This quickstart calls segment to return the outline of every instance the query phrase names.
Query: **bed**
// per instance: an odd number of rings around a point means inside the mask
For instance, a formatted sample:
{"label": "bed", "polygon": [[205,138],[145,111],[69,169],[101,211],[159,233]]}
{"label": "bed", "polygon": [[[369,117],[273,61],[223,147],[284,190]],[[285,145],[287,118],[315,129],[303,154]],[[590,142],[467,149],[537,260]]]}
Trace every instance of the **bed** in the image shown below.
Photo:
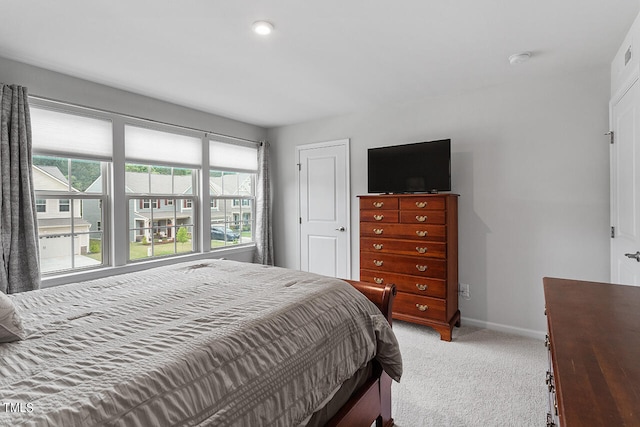
{"label": "bed", "polygon": [[0,344],[0,425],[65,426],[115,425],[120,426],[359,426],[391,426],[391,380],[400,381],[403,362],[390,324],[394,287],[342,280],[281,268],[223,260],[199,260],[9,296],[24,328],[23,340]]}

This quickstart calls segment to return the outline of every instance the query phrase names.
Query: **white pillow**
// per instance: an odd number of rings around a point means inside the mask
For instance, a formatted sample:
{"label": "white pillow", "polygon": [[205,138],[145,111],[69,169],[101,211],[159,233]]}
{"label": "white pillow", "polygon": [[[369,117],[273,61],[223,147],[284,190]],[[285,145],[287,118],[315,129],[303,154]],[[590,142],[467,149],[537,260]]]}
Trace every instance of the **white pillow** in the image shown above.
{"label": "white pillow", "polygon": [[16,310],[12,300],[0,290],[0,343],[21,340],[25,338],[25,334],[20,317]]}

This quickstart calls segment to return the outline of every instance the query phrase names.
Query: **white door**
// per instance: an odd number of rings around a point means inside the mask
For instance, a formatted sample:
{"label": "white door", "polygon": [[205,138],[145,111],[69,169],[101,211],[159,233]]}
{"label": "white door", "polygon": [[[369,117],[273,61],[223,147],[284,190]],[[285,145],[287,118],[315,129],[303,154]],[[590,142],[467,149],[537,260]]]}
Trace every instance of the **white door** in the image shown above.
{"label": "white door", "polygon": [[623,96],[612,102],[611,113],[611,128],[614,133],[614,142],[611,146],[611,213],[613,226],[611,244],[611,282],[616,283],[634,285],[640,285],[640,127],[640,102],[639,91],[640,84],[637,80]]}
{"label": "white door", "polygon": [[349,223],[350,213],[349,140],[340,140],[323,143],[305,145],[296,147],[299,172],[298,186],[299,190],[299,241],[300,269],[306,271],[339,278],[350,278],[350,236]]}

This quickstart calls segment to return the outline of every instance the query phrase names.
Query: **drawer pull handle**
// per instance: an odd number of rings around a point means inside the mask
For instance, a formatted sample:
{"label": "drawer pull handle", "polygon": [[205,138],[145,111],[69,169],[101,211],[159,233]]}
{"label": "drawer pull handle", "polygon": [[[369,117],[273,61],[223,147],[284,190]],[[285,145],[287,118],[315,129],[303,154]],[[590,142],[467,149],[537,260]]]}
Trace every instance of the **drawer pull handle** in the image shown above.
{"label": "drawer pull handle", "polygon": [[380,221],[384,219],[384,215],[375,215],[373,216],[376,221]]}
{"label": "drawer pull handle", "polygon": [[426,231],[425,231],[420,230],[416,231],[416,234],[420,237],[424,237],[428,235],[428,232]]}
{"label": "drawer pull handle", "polygon": [[383,249],[383,244],[376,244],[374,243],[373,245],[374,249],[379,250]]}
{"label": "drawer pull handle", "polygon": [[373,263],[377,266],[379,267],[383,265],[383,260],[373,260]]}
{"label": "drawer pull handle", "polygon": [[426,247],[416,247],[416,251],[421,254],[425,254],[427,252],[428,248]]}
{"label": "drawer pull handle", "polygon": [[384,279],[382,278],[374,277],[374,282],[377,284],[382,284],[384,283]]}
{"label": "drawer pull handle", "polygon": [[374,234],[379,235],[381,235],[383,233],[383,229],[373,229]]}
{"label": "drawer pull handle", "polygon": [[416,207],[421,208],[425,208],[427,206],[428,202],[424,201],[417,201],[419,202],[415,202]]}
{"label": "drawer pull handle", "polygon": [[374,207],[378,208],[382,208],[384,204],[384,202],[380,201],[374,201],[373,204]]}
{"label": "drawer pull handle", "polygon": [[416,307],[419,311],[424,312],[428,310],[428,305],[424,304],[416,304]]}
{"label": "drawer pull handle", "polygon": [[428,285],[424,284],[418,284],[420,283],[416,284],[417,289],[421,291],[426,291],[428,289]]}
{"label": "drawer pull handle", "polygon": [[417,270],[421,272],[427,271],[428,267],[427,265],[416,265]]}
{"label": "drawer pull handle", "polygon": [[425,222],[428,218],[428,216],[423,216],[417,215],[416,218],[417,221],[421,222]]}

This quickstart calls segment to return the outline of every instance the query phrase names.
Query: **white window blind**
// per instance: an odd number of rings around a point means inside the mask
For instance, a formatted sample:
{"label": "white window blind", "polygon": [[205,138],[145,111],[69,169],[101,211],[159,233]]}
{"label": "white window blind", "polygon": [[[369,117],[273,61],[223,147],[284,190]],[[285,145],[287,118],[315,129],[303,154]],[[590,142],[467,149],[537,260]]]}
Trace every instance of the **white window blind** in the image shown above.
{"label": "white window blind", "polygon": [[104,160],[111,160],[113,140],[112,135],[112,123],[108,120],[88,117],[31,106],[30,111],[33,143],[32,148],[34,152],[46,154],[60,154],[96,158]]}
{"label": "white window blind", "polygon": [[210,169],[232,170],[257,171],[258,167],[257,160],[257,147],[253,146],[247,146],[227,143],[216,141],[210,141],[210,149],[209,153],[210,159]]}
{"label": "white window blind", "polygon": [[202,161],[202,140],[199,138],[139,127],[135,126],[125,125],[125,155],[128,162],[134,161],[144,164],[157,164],[164,165],[168,164],[200,168]]}

